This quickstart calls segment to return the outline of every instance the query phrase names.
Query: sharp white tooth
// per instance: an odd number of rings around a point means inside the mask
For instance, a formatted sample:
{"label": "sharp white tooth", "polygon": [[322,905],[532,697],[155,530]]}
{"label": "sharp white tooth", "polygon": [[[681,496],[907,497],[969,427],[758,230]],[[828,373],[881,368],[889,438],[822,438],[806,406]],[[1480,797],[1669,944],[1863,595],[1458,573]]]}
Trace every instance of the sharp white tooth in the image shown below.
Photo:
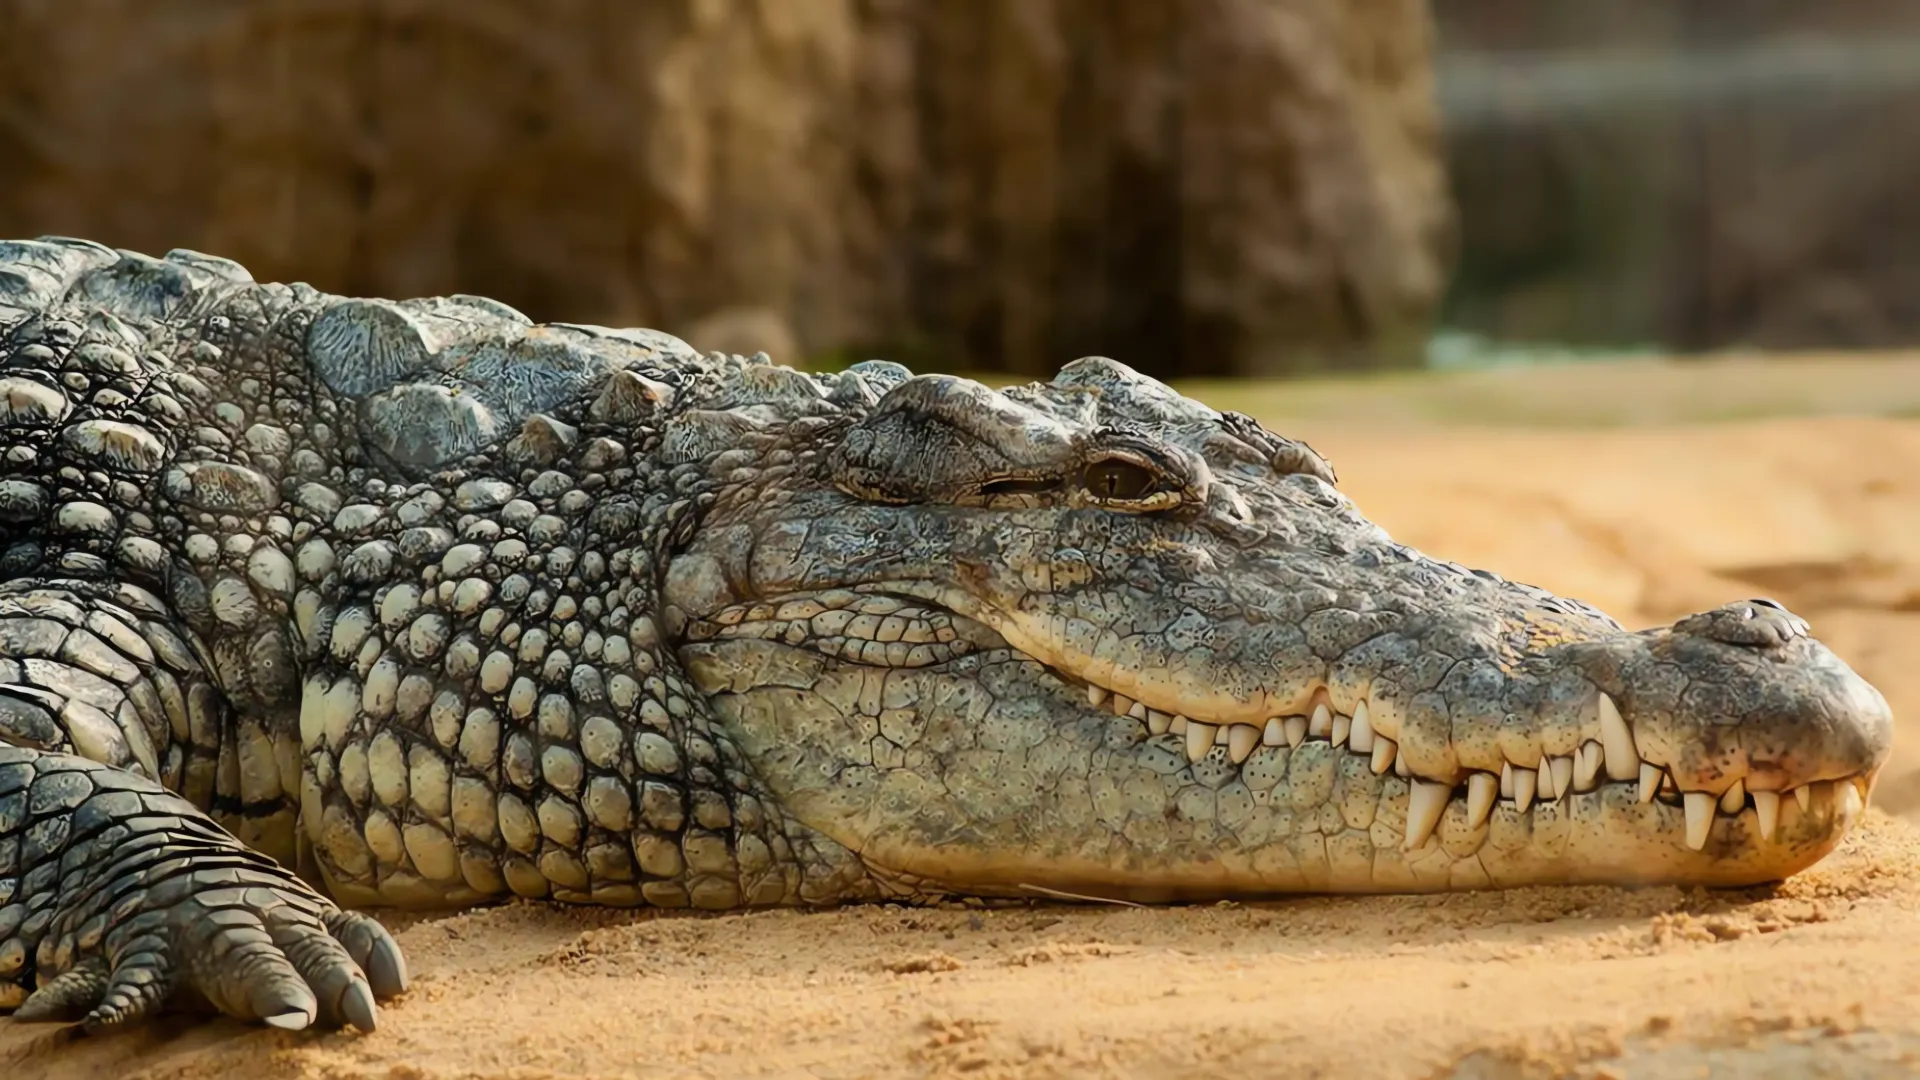
{"label": "sharp white tooth", "polygon": [[1370,762],[1370,769],[1376,775],[1383,775],[1394,765],[1397,748],[1397,744],[1391,739],[1384,736],[1376,735]]}
{"label": "sharp white tooth", "polygon": [[1411,780],[1407,816],[1407,829],[1404,850],[1413,850],[1424,844],[1434,831],[1448,802],[1452,788],[1448,785],[1415,778]]}
{"label": "sharp white tooth", "polygon": [[1569,756],[1553,757],[1550,762],[1555,792],[1552,798],[1556,800],[1570,795],[1573,775],[1573,759]]}
{"label": "sharp white tooth", "polygon": [[1332,721],[1331,743],[1336,746],[1346,745],[1351,729],[1351,718],[1342,714],[1334,713]]}
{"label": "sharp white tooth", "polygon": [[1186,752],[1191,762],[1198,762],[1207,755],[1214,743],[1215,729],[1212,725],[1189,719],[1187,723],[1185,741]]}
{"label": "sharp white tooth", "polygon": [[1236,764],[1243,763],[1259,745],[1261,741],[1261,730],[1250,725],[1236,724],[1228,727],[1228,744],[1230,760]]}
{"label": "sharp white tooth", "polygon": [[1582,792],[1591,791],[1604,763],[1604,752],[1599,743],[1588,739],[1578,749],[1574,758],[1573,790]]}
{"label": "sharp white tooth", "polygon": [[1308,731],[1309,735],[1314,737],[1331,738],[1333,727],[1332,712],[1326,704],[1322,703],[1316,706],[1310,719]]}
{"label": "sharp white tooth", "polygon": [[1514,794],[1514,768],[1510,762],[1503,762],[1499,780],[1499,797],[1511,799]]}
{"label": "sharp white tooth", "polygon": [[1356,704],[1351,720],[1351,727],[1348,740],[1349,747],[1354,753],[1370,754],[1373,748],[1375,735],[1371,725],[1369,708],[1366,701],[1363,700]]}
{"label": "sharp white tooth", "polygon": [[1282,719],[1277,717],[1267,719],[1262,734],[1262,744],[1269,747],[1277,747],[1285,744],[1286,740]]}
{"label": "sharp white tooth", "polygon": [[1518,811],[1525,814],[1535,799],[1537,782],[1539,774],[1536,770],[1515,766],[1513,770],[1513,797]]}
{"label": "sharp white tooth", "polygon": [[1650,803],[1658,792],[1665,771],[1651,763],[1642,761],[1638,768],[1639,774],[1637,801],[1642,804]]}
{"label": "sharp white tooth", "polygon": [[1109,695],[1109,691],[1100,686],[1089,684],[1087,688],[1087,699],[1090,706],[1097,708],[1105,704]]}
{"label": "sharp white tooth", "polygon": [[1746,795],[1744,780],[1736,780],[1720,797],[1719,806],[1720,812],[1729,815],[1737,815],[1744,806]]}
{"label": "sharp white tooth", "polygon": [[1552,767],[1552,757],[1543,756],[1540,760],[1540,764],[1536,771],[1537,775],[1536,793],[1541,802],[1550,802],[1556,797],[1555,790],[1555,779]]}
{"label": "sharp white tooth", "polygon": [[1172,734],[1185,736],[1189,729],[1189,719],[1180,715],[1173,715],[1169,729]]}
{"label": "sharp white tooth", "polygon": [[1810,810],[1812,793],[1810,785],[1801,785],[1791,790],[1794,796],[1801,812],[1805,813]]}
{"label": "sharp white tooth", "polygon": [[1148,720],[1150,710],[1142,703],[1138,701],[1134,701],[1130,705],[1126,713],[1127,716],[1137,720],[1144,721]]}
{"label": "sharp white tooth", "polygon": [[1703,849],[1709,836],[1713,821],[1717,798],[1709,792],[1690,791],[1684,794],[1686,846],[1697,851]]}
{"label": "sharp white tooth", "polygon": [[1230,729],[1237,725],[1227,724],[1216,726],[1215,745],[1227,746],[1230,741]]}
{"label": "sharp white tooth", "polygon": [[1109,705],[1116,716],[1127,716],[1135,702],[1123,694],[1115,692],[1111,696]]}
{"label": "sharp white tooth", "polygon": [[1864,810],[1864,798],[1859,786],[1851,780],[1834,781],[1835,815],[1849,821],[1859,816]]}
{"label": "sharp white tooth", "polygon": [[1469,774],[1467,784],[1468,795],[1467,806],[1469,828],[1477,828],[1487,822],[1499,792],[1500,780],[1489,773],[1475,771]]}
{"label": "sharp white tooth", "polygon": [[1394,771],[1396,775],[1404,779],[1411,779],[1413,775],[1407,760],[1404,755],[1399,755],[1395,757],[1394,766]]}
{"label": "sharp white tooth", "polygon": [[1147,720],[1148,729],[1152,735],[1158,735],[1166,733],[1170,729],[1173,717],[1168,714],[1155,710],[1149,710]]}
{"label": "sharp white tooth", "polygon": [[1756,790],[1751,793],[1757,820],[1759,832],[1763,840],[1772,840],[1776,828],[1780,804],[1778,792]]}
{"label": "sharp white tooth", "polygon": [[1607,774],[1613,781],[1625,781],[1633,778],[1642,763],[1634,742],[1631,730],[1611,697],[1602,691],[1599,697],[1599,724]]}
{"label": "sharp white tooth", "polygon": [[1284,728],[1286,738],[1290,746],[1296,748],[1303,743],[1308,733],[1308,719],[1303,716],[1293,716],[1285,719]]}

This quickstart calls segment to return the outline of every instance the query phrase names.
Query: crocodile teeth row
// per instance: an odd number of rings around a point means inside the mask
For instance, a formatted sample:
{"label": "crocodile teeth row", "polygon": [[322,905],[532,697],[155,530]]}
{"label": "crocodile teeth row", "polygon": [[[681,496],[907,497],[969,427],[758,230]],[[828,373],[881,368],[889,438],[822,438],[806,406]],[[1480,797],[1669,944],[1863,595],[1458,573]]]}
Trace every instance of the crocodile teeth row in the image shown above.
{"label": "crocodile teeth row", "polygon": [[[1643,766],[1640,778],[1640,801],[1647,802],[1661,791],[1682,795],[1686,845],[1694,850],[1704,850],[1716,814],[1735,818],[1751,807],[1761,839],[1770,842],[1777,831],[1783,792],[1748,790],[1741,779],[1719,794],[1701,791],[1678,792],[1670,776],[1656,766]],[[1545,785],[1560,783],[1554,775],[1564,771],[1558,763],[1574,764],[1560,757],[1551,769],[1533,770],[1507,765],[1498,779],[1486,772],[1469,771],[1465,786],[1468,829],[1478,829],[1487,823],[1498,798],[1510,798],[1520,812],[1526,812],[1537,799],[1543,804],[1557,801],[1569,793],[1564,786],[1548,792]],[[1447,804],[1458,790],[1449,785],[1416,777],[1410,781],[1405,850],[1413,850],[1423,845],[1437,827]],[[1865,780],[1858,777],[1817,784],[1831,789],[1837,812],[1850,816],[1859,813],[1865,803]],[[1802,813],[1811,810],[1816,783],[1790,789]]]}
{"label": "crocodile teeth row", "polygon": [[1242,764],[1258,747],[1297,747],[1313,736],[1369,756],[1371,769],[1380,775],[1393,768],[1402,778],[1411,776],[1404,762],[1397,759],[1397,743],[1373,731],[1366,703],[1361,701],[1352,716],[1334,713],[1325,702],[1317,704],[1309,716],[1272,717],[1261,727],[1243,724],[1217,725],[1155,710],[1123,694],[1088,683],[1085,694],[1091,707],[1109,709],[1114,715],[1136,719],[1146,724],[1150,735],[1172,734],[1184,738],[1189,761],[1198,762],[1216,745],[1225,746],[1233,763]]}
{"label": "crocodile teeth row", "polygon": [[[1245,724],[1215,725],[1152,709],[1126,696],[1089,683],[1086,692],[1091,707],[1109,709],[1117,716],[1129,717],[1143,722],[1151,735],[1172,734],[1183,738],[1189,760],[1196,763],[1206,756],[1216,744],[1226,747],[1231,761],[1236,764],[1242,763],[1261,745],[1275,746],[1283,744],[1278,720],[1268,721],[1264,735],[1261,728]],[[1306,720],[1301,718],[1303,738]]]}
{"label": "crocodile teeth row", "polygon": [[[1088,685],[1088,704],[1145,722],[1151,735],[1171,734],[1182,737],[1189,761],[1198,763],[1217,745],[1226,747],[1231,762],[1241,764],[1260,746],[1297,748],[1311,736],[1368,756],[1370,771],[1379,776],[1391,769],[1410,782],[1405,849],[1417,849],[1433,834],[1456,787],[1411,775],[1394,740],[1373,731],[1367,702],[1359,701],[1351,717],[1335,713],[1322,701],[1308,716],[1270,717],[1262,728],[1244,724],[1216,725],[1151,709],[1124,695]],[[1536,802],[1553,803],[1572,793],[1593,791],[1602,776],[1613,782],[1637,781],[1637,800],[1644,805],[1661,793],[1681,795],[1666,769],[1640,758],[1630,729],[1610,695],[1598,694],[1599,741],[1587,740],[1570,755],[1548,756],[1537,769],[1505,763],[1499,776],[1474,770],[1466,777],[1467,825],[1476,829],[1488,822],[1497,799],[1511,800],[1522,814]],[[1716,813],[1736,817],[1750,804],[1762,839],[1770,841],[1777,829],[1781,792],[1748,790],[1740,779],[1721,794],[1693,791],[1682,794],[1688,847],[1703,850]],[[1857,812],[1865,795],[1855,780],[1834,782],[1835,792]],[[1813,784],[1791,789],[1802,813],[1810,810]]]}
{"label": "crocodile teeth row", "polygon": [[[1088,683],[1086,693],[1089,705],[1144,722],[1152,736],[1170,733],[1183,738],[1189,760],[1198,763],[1215,745],[1226,746],[1231,762],[1241,764],[1259,747],[1298,747],[1310,737],[1327,739],[1335,746],[1345,745],[1354,753],[1368,755],[1372,771],[1378,776],[1391,769],[1404,778],[1412,776],[1404,761],[1398,759],[1396,741],[1373,731],[1366,702],[1358,703],[1352,716],[1334,713],[1326,703],[1317,703],[1310,715],[1268,718],[1262,727],[1243,724],[1217,725],[1149,708],[1128,696]],[[1600,760],[1597,743],[1593,760]]]}

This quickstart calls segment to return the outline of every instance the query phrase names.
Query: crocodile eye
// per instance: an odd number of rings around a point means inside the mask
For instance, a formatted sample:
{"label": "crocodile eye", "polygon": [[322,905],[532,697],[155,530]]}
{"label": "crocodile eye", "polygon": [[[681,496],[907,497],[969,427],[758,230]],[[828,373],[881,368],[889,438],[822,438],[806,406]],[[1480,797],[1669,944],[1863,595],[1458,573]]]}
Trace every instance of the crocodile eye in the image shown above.
{"label": "crocodile eye", "polygon": [[1117,501],[1135,501],[1145,498],[1154,492],[1156,484],[1152,473],[1140,465],[1120,459],[1107,459],[1091,463],[1084,472],[1083,483],[1087,490],[1099,499]]}

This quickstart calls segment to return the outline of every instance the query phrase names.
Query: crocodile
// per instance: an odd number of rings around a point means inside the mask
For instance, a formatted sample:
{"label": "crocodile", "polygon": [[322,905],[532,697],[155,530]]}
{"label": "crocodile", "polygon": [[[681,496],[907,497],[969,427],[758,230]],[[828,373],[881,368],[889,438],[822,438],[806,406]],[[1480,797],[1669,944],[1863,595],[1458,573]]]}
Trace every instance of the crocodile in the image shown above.
{"label": "crocodile", "polygon": [[445,909],[513,899],[702,910],[961,898],[1175,902],[1302,893],[1429,892],[1575,883],[1743,886],[1785,879],[1827,855],[1859,819],[1892,740],[1888,703],[1779,604],[1754,598],[1636,632],[1585,603],[1420,554],[1366,518],[1313,449],[1098,356],[1068,362],[1050,382],[1002,388],[874,360],[824,374],[695,349],[665,332],[533,321],[507,305],[467,294],[389,302],[257,281],[235,262],[183,249],[156,258],[83,240],[0,242],[0,1010],[99,1029],[183,1009],[279,1026],[372,1028],[409,977],[400,948],[366,909]]}

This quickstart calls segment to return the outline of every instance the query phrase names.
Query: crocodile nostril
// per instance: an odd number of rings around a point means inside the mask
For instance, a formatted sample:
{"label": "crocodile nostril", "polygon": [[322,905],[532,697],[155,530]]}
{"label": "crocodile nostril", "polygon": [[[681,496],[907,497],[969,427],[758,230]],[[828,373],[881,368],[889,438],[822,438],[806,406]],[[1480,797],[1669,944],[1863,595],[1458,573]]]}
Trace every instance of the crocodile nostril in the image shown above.
{"label": "crocodile nostril", "polygon": [[1764,648],[1777,648],[1798,637],[1808,635],[1809,628],[1806,622],[1774,601],[1756,599],[1728,604],[1714,610],[1686,617],[1676,622],[1672,628],[1675,633],[1697,636],[1728,644]]}

